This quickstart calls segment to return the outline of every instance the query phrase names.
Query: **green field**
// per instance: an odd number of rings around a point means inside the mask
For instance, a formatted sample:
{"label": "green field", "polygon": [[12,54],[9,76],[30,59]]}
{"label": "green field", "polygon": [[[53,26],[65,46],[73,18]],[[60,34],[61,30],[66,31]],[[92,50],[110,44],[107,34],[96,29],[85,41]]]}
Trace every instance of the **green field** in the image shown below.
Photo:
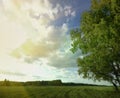
{"label": "green field", "polygon": [[94,87],[90,86],[75,86],[77,87],[73,86],[37,86],[39,87],[35,86],[21,86],[11,87],[13,86],[9,87],[1,86],[0,89],[0,98],[120,98],[120,93],[115,92],[113,88],[111,87],[100,87],[92,86]]}

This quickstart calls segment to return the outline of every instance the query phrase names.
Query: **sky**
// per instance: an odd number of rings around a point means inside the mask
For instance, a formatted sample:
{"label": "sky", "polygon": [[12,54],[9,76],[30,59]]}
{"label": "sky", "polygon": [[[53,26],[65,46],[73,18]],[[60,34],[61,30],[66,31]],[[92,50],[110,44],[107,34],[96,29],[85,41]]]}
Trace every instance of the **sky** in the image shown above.
{"label": "sky", "polygon": [[53,80],[60,79],[64,82],[86,83],[105,84],[107,83],[103,81],[101,82],[95,82],[92,80],[84,79],[83,80],[82,75],[78,75],[78,67],[76,61],[77,58],[82,56],[81,52],[79,50],[78,52],[74,54],[70,51],[71,45],[70,34],[70,30],[76,28],[80,26],[80,18],[83,11],[89,10],[90,4],[90,0],[0,0],[0,80],[8,79],[9,80],[16,81],[20,81]]}

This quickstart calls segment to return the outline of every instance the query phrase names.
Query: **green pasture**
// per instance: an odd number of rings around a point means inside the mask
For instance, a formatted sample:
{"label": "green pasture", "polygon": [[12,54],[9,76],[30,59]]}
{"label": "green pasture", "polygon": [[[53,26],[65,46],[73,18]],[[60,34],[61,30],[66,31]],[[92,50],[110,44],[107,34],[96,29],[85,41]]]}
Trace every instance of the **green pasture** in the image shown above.
{"label": "green pasture", "polygon": [[0,89],[0,98],[120,98],[120,93],[113,91],[115,90],[111,87],[107,87],[87,86],[15,86],[17,87],[13,86],[7,86],[9,87],[4,86],[1,86]]}

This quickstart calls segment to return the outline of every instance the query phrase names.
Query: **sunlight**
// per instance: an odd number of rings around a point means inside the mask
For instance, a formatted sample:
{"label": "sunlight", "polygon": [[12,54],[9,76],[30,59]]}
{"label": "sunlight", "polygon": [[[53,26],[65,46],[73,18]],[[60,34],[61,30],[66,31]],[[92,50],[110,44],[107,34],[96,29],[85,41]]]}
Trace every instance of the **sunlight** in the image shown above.
{"label": "sunlight", "polygon": [[[17,31],[17,29],[14,31],[13,29],[13,32],[10,30],[12,32],[9,32],[9,29],[12,29],[12,28],[7,27],[7,29],[4,29],[2,32],[0,28],[0,47],[1,49],[0,54],[3,53],[7,53],[11,52],[11,51],[19,46],[25,41],[26,37],[24,33],[20,33],[20,30],[19,32],[14,32],[16,31]],[[4,28],[1,24],[0,26]],[[5,33],[2,33],[3,32]]]}
{"label": "sunlight", "polygon": [[[37,39],[37,41],[41,40],[47,36],[48,35],[44,34],[46,31],[45,25],[47,25],[47,24],[50,20],[43,16],[40,16],[38,20],[35,18],[37,17],[41,14],[38,13],[42,13],[48,12],[47,9],[47,7],[44,7],[43,3],[37,3],[40,1],[34,2],[34,3],[22,0],[4,0],[2,1],[3,5],[3,8],[1,9],[0,10],[1,11],[0,16],[1,16],[0,19],[0,69],[1,75],[0,79],[4,79],[5,78],[13,80],[20,80],[22,81],[27,80],[31,80],[34,78],[31,76],[39,74],[43,77],[46,76],[48,76],[47,68],[47,66],[45,70],[44,67],[46,61],[44,60],[42,60],[43,64],[43,67],[38,66],[40,65],[27,63],[25,61],[24,55],[21,59],[21,56],[16,52],[22,52],[27,54],[27,56],[38,55],[37,51],[39,51],[39,54],[44,55],[44,54],[46,51],[47,47],[43,44],[40,45],[41,49],[36,49],[39,48],[36,44],[35,46],[36,41]],[[29,41],[26,45],[25,42],[29,39],[35,41],[35,43],[29,43]],[[24,74],[26,75],[24,76],[19,76],[19,73]],[[23,49],[19,49],[19,48],[21,45]],[[13,52],[12,55],[11,57],[11,52]],[[12,57],[13,55],[17,58]],[[38,33],[41,32],[42,30],[42,33]],[[31,46],[32,44],[32,48]]]}
{"label": "sunlight", "polygon": [[19,15],[18,12],[18,11],[14,5],[10,0],[4,0],[3,3],[4,8],[0,14],[1,18],[0,16],[0,46],[1,52],[0,50],[0,55],[5,53],[6,54],[10,53],[12,50],[18,47],[23,43],[24,43],[27,38],[26,30],[25,30],[21,24],[18,24],[18,20],[16,20],[17,15]]}

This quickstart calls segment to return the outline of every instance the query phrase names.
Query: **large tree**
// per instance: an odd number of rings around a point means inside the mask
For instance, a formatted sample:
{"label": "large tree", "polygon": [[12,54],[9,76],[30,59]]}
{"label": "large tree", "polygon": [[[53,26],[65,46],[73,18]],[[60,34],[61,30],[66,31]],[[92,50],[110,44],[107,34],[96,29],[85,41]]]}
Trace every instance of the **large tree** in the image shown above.
{"label": "large tree", "polygon": [[82,52],[83,58],[78,58],[77,62],[79,67],[79,74],[83,74],[83,77],[86,78],[91,78],[95,80],[103,80],[111,82],[115,87],[117,91],[118,89],[118,87],[116,86],[120,85],[120,0],[92,0],[91,2],[91,6],[89,11],[85,11],[82,15],[81,19],[80,28],[75,29],[71,31],[72,47],[71,51],[76,52],[79,48]]}

